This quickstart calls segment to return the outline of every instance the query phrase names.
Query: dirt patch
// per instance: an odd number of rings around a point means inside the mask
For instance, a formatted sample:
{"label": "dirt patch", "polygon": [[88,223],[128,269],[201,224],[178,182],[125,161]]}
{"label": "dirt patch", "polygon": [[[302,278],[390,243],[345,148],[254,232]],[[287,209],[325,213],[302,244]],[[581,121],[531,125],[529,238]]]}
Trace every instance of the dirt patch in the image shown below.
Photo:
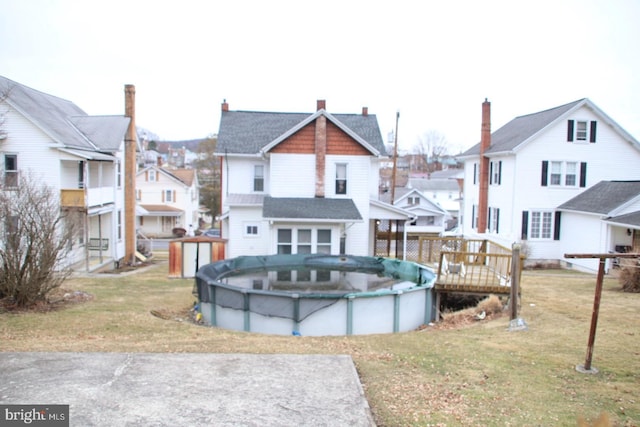
{"label": "dirt patch", "polygon": [[135,272],[144,268],[149,267],[157,263],[153,260],[144,262],[140,262],[133,265],[127,264],[120,265],[119,267],[113,269],[103,270],[99,272],[102,274],[122,274],[126,273]]}
{"label": "dirt patch", "polygon": [[50,292],[46,300],[39,301],[28,307],[18,307],[11,298],[0,299],[0,312],[48,312],[63,309],[69,306],[89,301],[93,299],[93,295],[80,290],[72,290],[60,287]]}

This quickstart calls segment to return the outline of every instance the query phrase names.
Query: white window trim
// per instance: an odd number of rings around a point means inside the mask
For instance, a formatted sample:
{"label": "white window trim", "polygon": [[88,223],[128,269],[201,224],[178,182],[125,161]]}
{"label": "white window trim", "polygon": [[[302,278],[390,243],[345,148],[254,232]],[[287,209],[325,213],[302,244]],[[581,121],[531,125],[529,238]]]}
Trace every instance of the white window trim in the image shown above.
{"label": "white window trim", "polygon": [[[333,254],[336,247],[336,234],[333,227],[318,225],[311,225],[309,226],[286,226],[275,228],[275,248],[276,254],[281,243],[278,240],[278,230],[291,230],[292,234],[292,239],[291,243],[292,254],[298,254],[297,250],[299,245],[298,240],[298,232],[301,230],[311,230],[311,253],[318,253],[318,246],[329,247],[329,253]],[[318,230],[329,230],[330,234],[330,243],[318,243]]]}
{"label": "white window trim", "polygon": [[[254,193],[264,193],[266,190],[266,166],[263,164],[254,164],[252,168],[253,170],[252,174],[252,178],[251,191]],[[262,167],[262,190],[256,190],[256,180],[258,177],[256,173],[258,167]]]}
{"label": "white window trim", "polygon": [[[348,197],[350,190],[349,181],[349,166],[347,162],[336,162],[335,164],[334,185],[333,189],[334,193],[337,197],[343,196],[341,197]],[[336,189],[338,181],[338,166],[344,166],[345,170],[345,178],[344,178],[346,189],[344,193],[338,193]]]}
{"label": "white window trim", "polygon": [[[549,160],[549,165],[547,174],[547,178],[548,186],[554,188],[576,188],[579,186],[580,176],[580,163],[576,161],[553,160]],[[566,185],[567,173],[567,165],[571,163],[575,165],[575,167],[573,175],[575,176],[575,183],[572,185]],[[560,175],[559,184],[554,184],[552,180],[552,175],[554,175],[553,168],[553,164],[560,164],[560,168],[559,175]]]}
{"label": "white window trim", "polygon": [[[554,238],[554,216],[552,210],[530,210],[529,213],[528,236],[528,240],[537,241],[552,241]],[[534,216],[536,213],[540,214],[540,235],[536,237],[533,236],[533,232]],[[544,218],[545,214],[549,214],[549,220],[550,224],[549,231],[549,237],[542,237],[543,231]]]}
{"label": "white window trim", "polygon": [[[261,228],[259,223],[255,222],[244,222],[243,225],[243,236],[249,238],[259,238],[261,233]],[[248,232],[249,227],[254,227],[256,228],[256,232],[255,234],[251,233]]]}

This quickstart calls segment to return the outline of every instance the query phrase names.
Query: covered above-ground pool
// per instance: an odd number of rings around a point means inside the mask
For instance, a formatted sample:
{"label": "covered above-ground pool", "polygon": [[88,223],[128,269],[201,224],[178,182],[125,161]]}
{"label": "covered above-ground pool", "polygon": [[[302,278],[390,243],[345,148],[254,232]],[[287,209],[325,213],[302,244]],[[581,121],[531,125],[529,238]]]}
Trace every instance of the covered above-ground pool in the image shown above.
{"label": "covered above-ground pool", "polygon": [[229,329],[271,334],[321,336],[403,332],[415,329],[434,320],[435,310],[433,302],[435,273],[429,268],[413,262],[385,258],[341,255],[296,255],[249,256],[234,258],[209,264],[199,269],[195,280],[200,309],[206,324]]}

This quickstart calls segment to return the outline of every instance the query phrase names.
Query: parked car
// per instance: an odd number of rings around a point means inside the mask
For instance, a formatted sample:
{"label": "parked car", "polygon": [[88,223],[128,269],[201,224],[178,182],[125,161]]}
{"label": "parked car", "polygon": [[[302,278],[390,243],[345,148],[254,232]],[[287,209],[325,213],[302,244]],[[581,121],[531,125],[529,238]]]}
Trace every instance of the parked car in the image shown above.
{"label": "parked car", "polygon": [[204,236],[211,237],[220,237],[220,230],[215,228],[213,228],[206,230],[203,234]]}

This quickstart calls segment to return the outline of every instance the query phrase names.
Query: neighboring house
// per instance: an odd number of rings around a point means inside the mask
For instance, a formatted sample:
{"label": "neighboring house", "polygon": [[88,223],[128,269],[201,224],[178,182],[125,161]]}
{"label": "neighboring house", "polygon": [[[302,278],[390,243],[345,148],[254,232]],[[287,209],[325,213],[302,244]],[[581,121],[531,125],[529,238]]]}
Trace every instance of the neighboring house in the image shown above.
{"label": "neighboring house", "polygon": [[[640,252],[640,181],[602,181],[587,190],[559,206],[558,211],[562,212],[562,235],[564,243],[563,250],[567,253],[587,253],[598,254],[612,252]],[[571,264],[593,271],[598,269],[599,259],[570,259]]]}
{"label": "neighboring house", "polygon": [[67,260],[74,269],[88,271],[120,260],[125,254],[124,197],[124,142],[130,119],[124,116],[90,116],[70,101],[41,92],[0,76],[0,105],[3,115],[3,134],[0,140],[0,172],[5,186],[19,186],[27,173],[50,186],[59,197],[60,208],[81,212],[82,220],[77,223],[78,237]]}
{"label": "neighboring house", "polygon": [[137,226],[139,231],[148,237],[167,237],[172,235],[172,230],[177,227],[183,228],[189,233],[194,233],[198,226],[199,190],[197,175],[195,169],[171,169],[163,168],[153,165],[138,171],[136,178],[136,197],[138,205]]}
{"label": "neighboring house", "polygon": [[[395,200],[393,205],[406,210],[412,213],[416,216],[415,220],[407,225],[407,231],[413,233],[421,233],[440,234],[447,230],[448,222],[451,218],[450,214],[436,201],[421,191],[415,188],[401,187],[396,187],[394,196]],[[381,195],[381,200],[388,202],[390,201],[390,193],[388,192]]]}
{"label": "neighboring house", "polygon": [[[568,248],[576,248],[562,229],[566,224],[559,206],[603,180],[640,180],[640,143],[588,99],[582,99],[571,103],[536,113],[518,117],[494,132],[490,133],[490,102],[483,103],[481,142],[458,157],[465,163],[464,187],[463,228],[465,236],[480,234],[508,247],[515,242],[525,242],[529,263],[548,261],[560,262]],[[599,241],[603,235],[594,235],[587,238]]]}
{"label": "neighboring house", "polygon": [[458,225],[458,219],[460,215],[461,191],[460,185],[456,177],[464,172],[459,169],[450,169],[448,170],[433,172],[430,178],[426,178],[410,177],[408,182],[407,187],[417,189],[448,212],[449,216],[445,225],[447,230]]}
{"label": "neighboring house", "polygon": [[374,255],[376,240],[376,224],[383,220],[407,222],[414,218],[411,213],[378,200],[379,176],[379,165],[386,155],[376,117],[363,108],[362,114],[330,114],[325,108],[325,101],[319,100],[316,113],[290,113],[239,111],[229,111],[227,102],[223,103],[216,152],[222,159],[221,199],[222,207],[222,237],[228,239],[227,256],[298,253],[321,253],[363,255]]}

